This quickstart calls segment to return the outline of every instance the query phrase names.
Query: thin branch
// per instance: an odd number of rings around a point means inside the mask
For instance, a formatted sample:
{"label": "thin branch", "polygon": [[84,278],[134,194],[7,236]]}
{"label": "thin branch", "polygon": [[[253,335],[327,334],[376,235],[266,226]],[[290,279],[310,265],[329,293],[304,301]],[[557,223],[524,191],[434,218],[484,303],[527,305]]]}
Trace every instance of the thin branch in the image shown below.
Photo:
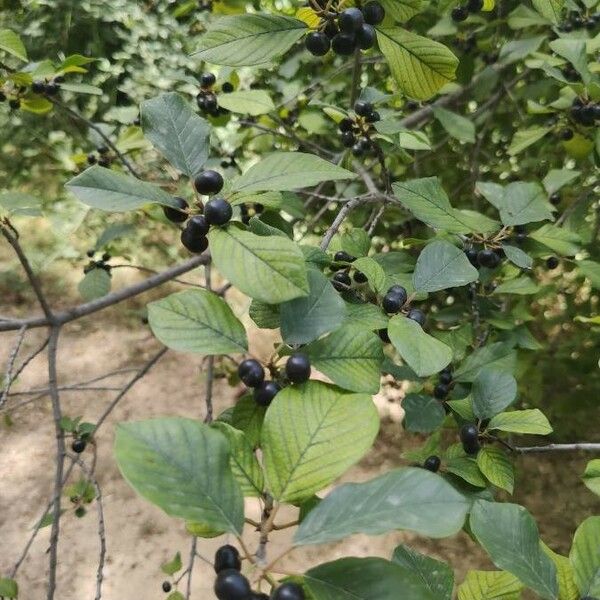
{"label": "thin branch", "polygon": [[0,408],[4,403],[8,395],[12,383],[14,379],[13,372],[14,365],[27,330],[27,326],[22,326],[18,333],[17,339],[10,354],[7,362],[7,366],[4,378],[4,386],[0,400]]}
{"label": "thin branch", "polygon": [[5,322],[0,322],[0,331],[6,331],[19,330],[24,324],[29,328],[42,327],[55,323],[61,325],[87,315],[92,314],[159,286],[201,265],[206,264],[210,261],[210,256],[206,255],[193,257],[180,264],[165,270],[140,282],[126,287],[95,300],[55,313],[51,320],[47,317],[36,317]]}
{"label": "thin branch", "polygon": [[514,447],[514,451],[521,454],[538,453],[580,451],[593,452],[600,452],[600,443],[594,443],[581,442],[577,443],[557,444],[552,444],[540,446],[522,447]]}
{"label": "thin branch", "polygon": [[357,99],[361,76],[361,52],[359,48],[355,48],[354,57],[352,71],[352,80],[350,92],[350,107],[353,107]]}
{"label": "thin branch", "polygon": [[326,251],[333,238],[340,228],[348,214],[355,208],[365,202],[364,198],[356,197],[345,203],[338,213],[331,225],[326,232],[320,245],[320,250]]}
{"label": "thin branch", "polygon": [[197,554],[196,552],[197,542],[197,538],[193,535],[192,540],[190,554],[187,570],[186,594],[185,596],[186,600],[188,600],[191,596],[191,588],[193,569],[195,558]]}

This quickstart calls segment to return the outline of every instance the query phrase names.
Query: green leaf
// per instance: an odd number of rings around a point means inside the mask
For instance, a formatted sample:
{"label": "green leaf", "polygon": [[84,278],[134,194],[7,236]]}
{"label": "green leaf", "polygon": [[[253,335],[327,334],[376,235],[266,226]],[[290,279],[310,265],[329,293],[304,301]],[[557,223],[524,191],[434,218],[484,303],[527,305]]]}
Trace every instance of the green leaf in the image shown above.
{"label": "green leaf", "polygon": [[164,344],[170,348],[181,351],[194,352],[203,355],[242,353],[248,350],[248,343],[244,326],[235,316],[226,302],[217,295],[207,290],[195,289],[172,294],[148,305],[148,318],[153,334]]}
{"label": "green leaf", "polygon": [[387,15],[391,16],[396,22],[405,22],[417,14],[424,10],[427,5],[427,0],[382,0],[381,3],[385,10]]}
{"label": "green leaf", "polygon": [[264,157],[233,182],[233,191],[246,193],[260,191],[289,191],[316,185],[324,181],[350,179],[354,178],[355,174],[314,155],[300,152],[277,152]]}
{"label": "green leaf", "polygon": [[384,358],[383,345],[379,337],[370,331],[357,327],[350,323],[327,336],[314,342],[303,349],[310,358],[312,365],[339,386],[352,391],[376,394],[380,388],[380,369]]}
{"label": "green leaf", "polygon": [[283,340],[289,344],[303,344],[311,342],[322,335],[335,329],[341,325],[345,317],[345,304],[339,293],[334,289],[330,282],[321,272],[314,269],[308,269],[309,296],[297,298],[284,303],[280,305],[281,331]]}
{"label": "green leaf", "polygon": [[120,423],[116,431],[115,454],[118,465],[125,479],[140,495],[161,508],[169,515],[203,523],[234,533],[241,533],[244,521],[243,495],[229,468],[229,444],[224,436],[207,425],[186,418],[163,418],[136,422]]}
{"label": "green leaf", "polygon": [[222,275],[243,293],[254,299],[270,304],[276,304],[309,294],[309,286],[307,278],[307,271],[302,252],[296,244],[287,238],[276,236],[269,237],[259,236],[230,225],[226,228],[212,228],[209,236],[212,259]]}
{"label": "green leaf", "polygon": [[512,463],[503,451],[499,448],[491,446],[485,446],[477,453],[477,464],[480,470],[489,482],[490,481],[495,486],[507,491],[509,494],[513,494],[514,484],[514,472]]}
{"label": "green leaf", "polygon": [[276,500],[292,503],[305,499],[327,486],[364,455],[371,446],[379,428],[379,417],[371,399],[368,395],[349,394],[321,382],[310,381],[300,386],[288,387],[279,392],[267,410],[263,426],[261,441],[265,471],[269,490]]}
{"label": "green leaf", "polygon": [[402,407],[405,412],[405,425],[407,430],[413,432],[429,433],[437,429],[443,423],[445,416],[445,411],[441,403],[433,397],[412,393],[406,395],[402,401]]}
{"label": "green leaf", "polygon": [[99,87],[87,84],[81,83],[61,83],[61,90],[68,91],[75,93],[86,94],[100,96],[103,94],[103,90]]}
{"label": "green leaf", "polygon": [[40,213],[42,204],[42,200],[30,194],[16,191],[7,191],[5,192],[0,192],[0,207],[11,214],[27,215],[32,216],[38,216]]}
{"label": "green leaf", "polygon": [[0,49],[24,61],[28,61],[27,51],[19,35],[10,29],[2,29],[0,32]]}
{"label": "green leaf", "polygon": [[498,342],[479,348],[470,354],[454,373],[454,380],[461,382],[472,382],[484,368],[492,368],[506,371],[513,372],[516,364],[516,353],[511,345],[502,342]]}
{"label": "green leaf", "polygon": [[559,588],[558,600],[579,600],[579,595],[574,578],[574,570],[568,558],[558,554],[551,550],[546,544],[541,542],[542,549],[551,559],[554,563],[557,571],[557,577]]}
{"label": "green leaf", "polygon": [[433,595],[436,600],[451,600],[454,582],[454,574],[449,565],[443,562],[426,555],[419,553],[405,545],[400,545],[395,548],[392,558],[392,561],[410,570],[420,578],[423,584]]}
{"label": "green leaf", "polygon": [[218,105],[232,112],[253,116],[256,116],[268,113],[275,109],[275,105],[267,92],[263,90],[242,90],[224,94],[219,94],[218,99]]}
{"label": "green leaf", "polygon": [[547,193],[550,195],[554,193],[580,176],[581,172],[579,171],[568,169],[551,169],[545,177],[542,182]]}
{"label": "green leaf", "polygon": [[577,529],[574,536],[569,558],[574,570],[574,580],[582,597],[595,597],[600,595],[600,554],[599,550],[600,530],[600,516],[592,516],[584,520]]}
{"label": "green leaf", "polygon": [[582,39],[572,39],[560,38],[554,40],[549,43],[550,48],[557,54],[568,60],[571,64],[581,76],[584,84],[588,85],[592,77],[588,65],[586,49],[586,41]]}
{"label": "green leaf", "polygon": [[270,305],[259,301],[253,300],[249,308],[249,316],[260,329],[277,329],[281,326],[280,318],[279,305]]}
{"label": "green leaf", "polygon": [[425,585],[420,577],[407,568],[381,558],[370,557],[364,558],[347,557],[319,565],[311,569],[304,574],[304,583],[308,588],[313,600],[397,600],[400,589],[403,600],[439,600]]}
{"label": "green leaf", "polygon": [[367,257],[356,258],[352,266],[367,277],[370,288],[376,293],[382,294],[387,291],[387,282],[386,275],[383,269],[373,258]]}
{"label": "green leaf", "polygon": [[515,156],[519,154],[527,148],[534,144],[552,131],[552,127],[542,127],[537,126],[518,130],[517,130],[514,135],[511,143],[508,149],[508,154],[511,156]]}
{"label": "green leaf", "polygon": [[533,222],[553,219],[551,206],[548,202],[543,188],[536,183],[513,182],[504,187],[500,197],[492,197],[492,190],[497,194],[500,190],[495,186],[490,186],[478,181],[477,190],[485,196],[499,210],[502,223],[507,226],[521,225]]}
{"label": "green leaf", "polygon": [[233,410],[231,422],[232,426],[244,432],[249,443],[255,448],[259,445],[260,437],[265,414],[266,414],[266,408],[257,404],[254,400],[252,394],[248,394],[238,400]]}
{"label": "green leaf", "polygon": [[341,249],[347,252],[352,256],[359,257],[366,257],[371,247],[371,239],[365,230],[358,228],[353,228],[352,230],[346,231],[339,236],[339,240]]}
{"label": "green leaf", "polygon": [[217,20],[200,38],[200,44],[198,49],[194,54],[198,59],[213,64],[237,67],[263,64],[287,51],[291,46],[305,34],[307,27],[305,23],[297,19],[280,15],[259,13],[224,17]]}
{"label": "green leaf", "polygon": [[18,586],[16,581],[12,579],[8,578],[4,578],[0,577],[0,597],[8,599],[13,599],[18,597]]}
{"label": "green leaf", "polygon": [[413,276],[413,284],[416,292],[432,292],[450,288],[463,286],[477,280],[479,275],[477,270],[471,265],[464,252],[448,242],[441,240],[432,242],[423,249],[418,258]]}
{"label": "green leaf", "polygon": [[173,591],[173,592],[168,595],[170,596],[167,596],[166,600],[185,600],[185,598],[181,592],[177,591]]}
{"label": "green leaf", "polygon": [[583,482],[591,491],[600,496],[600,459],[593,459],[587,463],[585,471],[583,477]]}
{"label": "green leaf", "polygon": [[573,256],[579,252],[579,248],[578,244],[581,240],[579,234],[560,227],[548,224],[545,224],[539,229],[528,234],[530,238],[546,246],[561,255],[566,256]]}
{"label": "green leaf", "polygon": [[533,261],[532,257],[516,246],[512,246],[507,244],[502,244],[502,248],[507,258],[514,264],[519,267],[523,269],[531,269],[533,265]]}
{"label": "green leaf", "polygon": [[[459,477],[473,486],[483,488],[487,487],[487,483],[486,480],[481,472],[475,459],[463,456],[461,456],[448,458],[446,465],[446,471]],[[462,450],[459,445],[460,452],[462,452]]]}
{"label": "green leaf", "polygon": [[520,600],[523,586],[515,576],[510,573],[503,571],[469,571],[464,581],[458,588],[458,600]]}
{"label": "green leaf", "polygon": [[564,0],[532,0],[532,4],[538,12],[555,24],[560,22],[561,18],[561,14],[564,4]]}
{"label": "green leaf", "polygon": [[176,93],[165,93],[142,103],[140,109],[142,126],[145,136],[151,141],[153,145],[171,164],[184,174],[191,178],[197,176],[200,172],[209,155],[209,146],[210,126],[208,122],[196,114],[182,96]]}
{"label": "green leaf", "polygon": [[67,189],[77,197],[80,201],[89,206],[110,212],[123,212],[135,209],[150,203],[157,203],[162,205],[176,207],[176,203],[172,196],[166,193],[159,187],[112,170],[98,166],[92,166],[66,184]]}
{"label": "green leaf", "polygon": [[489,502],[478,499],[471,510],[470,522],[471,530],[497,567],[515,575],[521,582],[547,600],[555,600],[558,594],[556,569],[551,559],[542,551],[537,526],[531,515],[521,506],[514,504]]}
{"label": "green leaf", "polygon": [[244,432],[226,423],[217,421],[212,425],[224,434],[227,438],[229,442],[231,451],[230,466],[234,476],[238,482],[244,496],[260,497],[264,489],[264,478],[263,473],[252,446]]}
{"label": "green leaf", "polygon": [[110,292],[111,288],[111,278],[109,274],[105,269],[99,268],[94,268],[85,274],[83,279],[78,283],[78,290],[82,298],[86,301],[90,301],[104,296]]}
{"label": "green leaf", "polygon": [[490,418],[501,412],[511,404],[515,400],[517,392],[517,383],[513,375],[505,371],[493,369],[482,369],[474,379],[472,388],[473,408],[475,416],[480,419]]}
{"label": "green leaf", "polygon": [[581,274],[588,279],[589,279],[592,286],[597,289],[600,289],[600,263],[588,260],[577,261],[577,267]]}
{"label": "green leaf", "polygon": [[482,233],[496,231],[498,223],[485,217],[481,220],[474,220],[471,216],[452,207],[448,198],[437,177],[424,178],[400,182],[395,182],[392,186],[396,198],[418,219],[431,227],[452,233],[468,233],[475,232]]}
{"label": "green leaf", "polygon": [[526,295],[536,294],[540,289],[534,281],[528,277],[523,276],[513,279],[504,281],[494,289],[493,295],[507,294]]}
{"label": "green leaf", "polygon": [[493,417],[488,426],[490,430],[498,430],[515,433],[547,435],[553,431],[552,427],[543,413],[538,409],[528,409],[501,413]]}
{"label": "green leaf", "polygon": [[439,538],[453,535],[462,527],[471,503],[442,477],[420,468],[407,467],[393,470],[364,483],[348,483],[340,485],[327,495],[318,506],[313,509],[299,527],[293,541],[299,545],[327,543],[358,533],[377,535],[394,530],[410,530],[425,536]]}
{"label": "green leaf", "polygon": [[173,559],[162,564],[161,567],[161,571],[166,574],[171,576],[173,575],[182,568],[181,553],[177,552]]}
{"label": "green leaf", "polygon": [[358,328],[362,328],[372,331],[387,328],[389,319],[380,307],[370,303],[356,304],[346,303],[346,318],[343,324],[351,324]]}
{"label": "green leaf", "polygon": [[476,138],[476,131],[474,123],[469,119],[443,108],[433,106],[433,112],[434,116],[450,136],[462,142],[470,143],[474,143]]}
{"label": "green leaf", "polygon": [[403,359],[420,377],[425,377],[439,372],[451,362],[452,356],[452,350],[446,345],[424,332],[421,326],[413,320],[398,314],[389,321],[388,334],[392,343]]}
{"label": "green leaf", "polygon": [[430,98],[434,95],[445,85],[455,78],[455,72],[459,62],[457,58],[447,47],[440,43],[413,33],[401,28],[377,28],[377,38],[380,50],[386,58],[392,73],[397,81],[400,88],[406,95],[416,99],[425,100]]}

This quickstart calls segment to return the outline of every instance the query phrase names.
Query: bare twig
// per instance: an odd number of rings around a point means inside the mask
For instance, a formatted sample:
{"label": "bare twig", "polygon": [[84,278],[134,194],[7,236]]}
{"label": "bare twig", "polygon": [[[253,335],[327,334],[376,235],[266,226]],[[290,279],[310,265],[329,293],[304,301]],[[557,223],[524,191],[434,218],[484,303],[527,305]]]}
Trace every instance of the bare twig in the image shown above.
{"label": "bare twig", "polygon": [[534,453],[562,452],[577,451],[596,452],[600,452],[600,443],[596,443],[578,442],[579,443],[556,444],[552,444],[540,446],[522,447],[514,447],[515,452],[523,454]]}
{"label": "bare twig", "polygon": [[7,362],[7,366],[4,378],[4,388],[0,397],[0,408],[3,405],[8,395],[12,381],[14,380],[13,373],[14,364],[26,333],[27,327],[23,325],[18,333],[17,339],[10,354]]}
{"label": "bare twig", "polygon": [[348,214],[355,208],[365,202],[364,198],[357,197],[351,199],[343,205],[331,225],[327,230],[320,245],[321,250],[325,251],[328,247],[331,241],[340,228]]}

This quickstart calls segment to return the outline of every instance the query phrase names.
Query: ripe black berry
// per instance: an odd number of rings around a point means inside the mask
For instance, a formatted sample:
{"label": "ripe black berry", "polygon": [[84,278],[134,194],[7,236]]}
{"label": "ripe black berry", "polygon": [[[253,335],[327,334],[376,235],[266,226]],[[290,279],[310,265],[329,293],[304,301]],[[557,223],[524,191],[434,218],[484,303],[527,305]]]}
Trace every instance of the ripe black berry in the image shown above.
{"label": "ripe black berry", "polygon": [[488,268],[493,269],[497,267],[500,263],[500,257],[491,249],[484,249],[478,252],[477,258],[479,265]]}
{"label": "ripe black berry", "polygon": [[109,157],[103,156],[98,160],[98,165],[105,168],[109,168],[111,163],[111,161]]}
{"label": "ripe black berry", "polygon": [[286,374],[289,380],[293,383],[303,383],[310,378],[311,370],[311,365],[308,356],[302,353],[294,353],[288,359],[285,368]]}
{"label": "ripe black berry", "polygon": [[74,452],[78,454],[82,453],[85,449],[86,448],[86,444],[85,440],[78,438],[72,441],[71,447],[73,451]]}
{"label": "ripe black berry", "polygon": [[353,34],[359,31],[364,22],[363,13],[357,7],[353,7],[343,10],[338,19],[338,25],[340,30],[345,33]]}
{"label": "ripe black berry", "polygon": [[272,593],[271,600],[305,600],[305,595],[303,589],[298,585],[294,583],[289,582],[281,585]]}
{"label": "ripe black berry", "polygon": [[168,581],[164,581],[162,584],[162,589],[165,593],[169,593],[171,591],[172,587],[171,583]]}
{"label": "ripe black berry", "polygon": [[439,382],[443,384],[448,385],[452,382],[452,374],[453,373],[449,372],[442,371],[439,376]]}
{"label": "ripe black berry", "polygon": [[208,246],[208,240],[204,234],[200,234],[196,228],[192,225],[192,219],[190,219],[183,230],[180,237],[181,242],[185,248],[191,252],[200,254],[206,250]]}
{"label": "ripe black berry", "polygon": [[480,445],[478,439],[479,434],[478,429],[474,424],[466,424],[462,426],[460,433],[460,439],[463,445],[464,451],[468,454],[476,454],[480,448]]}
{"label": "ripe black berry", "polygon": [[547,259],[546,264],[547,268],[551,270],[556,269],[559,265],[559,260],[556,256],[552,256]]}
{"label": "ripe black berry", "polygon": [[550,202],[554,205],[558,205],[561,201],[561,196],[559,192],[554,192],[549,198]]}
{"label": "ripe black berry", "polygon": [[75,516],[79,518],[81,518],[85,516],[86,512],[85,508],[82,506],[80,506],[75,509]]}
{"label": "ripe black berry", "polygon": [[201,75],[200,82],[201,86],[203,89],[207,89],[214,85],[216,81],[216,76],[212,73],[205,73]]}
{"label": "ripe black berry", "polygon": [[466,6],[467,10],[471,13],[476,13],[480,11],[483,7],[484,2],[482,1],[484,0],[468,0]]}
{"label": "ripe black berry", "polygon": [[221,87],[222,92],[225,93],[230,93],[234,91],[234,87],[232,83],[228,82],[224,82]]}
{"label": "ripe black berry", "polygon": [[305,47],[313,56],[324,56],[330,50],[331,42],[328,36],[322,32],[310,32],[305,39]]}
{"label": "ripe black berry", "polygon": [[54,96],[57,95],[60,90],[60,85],[54,82],[51,82],[45,85],[45,93],[50,96]]}
{"label": "ripe black berry", "polygon": [[204,209],[204,215],[207,222],[212,225],[223,225],[230,221],[233,213],[233,210],[229,202],[228,202],[223,198],[214,198],[207,202]]}
{"label": "ripe black berry", "polygon": [[372,112],[368,114],[365,118],[368,123],[373,123],[378,121],[382,118],[381,117],[378,111],[372,111]]}
{"label": "ripe black berry", "polygon": [[456,6],[451,12],[451,16],[453,21],[457,22],[461,22],[466,20],[468,16],[468,10],[463,6]]}
{"label": "ripe black berry", "polygon": [[260,363],[253,359],[246,359],[239,364],[238,369],[238,374],[243,383],[248,387],[252,387],[254,388],[259,386],[263,383],[265,375],[264,369]]}
{"label": "ripe black berry", "polygon": [[337,251],[334,256],[334,260],[337,262],[352,262],[356,260],[356,258],[344,251]]}
{"label": "ripe black berry", "polygon": [[363,8],[363,17],[365,22],[371,25],[376,25],[382,22],[385,16],[385,11],[383,7],[379,2],[375,1],[371,1],[366,4]]}
{"label": "ripe black berry", "polygon": [[442,400],[446,398],[449,392],[449,389],[447,385],[443,383],[439,383],[439,384],[435,386],[433,393],[434,397],[439,400]]}
{"label": "ripe black berry", "polygon": [[417,309],[411,309],[407,315],[408,318],[415,321],[421,325],[422,326],[424,326],[426,319],[425,315],[421,310]]}
{"label": "ripe black berry", "polygon": [[214,586],[214,590],[215,594],[219,600],[247,600],[250,598],[251,590],[248,580],[238,571],[234,569],[227,569],[220,572],[217,576]]}
{"label": "ripe black berry", "polygon": [[92,153],[90,153],[89,155],[88,153],[87,160],[88,164],[91,165],[95,164],[97,161],[96,155]]}
{"label": "ripe black berry", "polygon": [[363,117],[367,117],[371,113],[372,113],[374,109],[373,105],[369,102],[358,100],[354,106],[354,110],[356,114]]}
{"label": "ripe black berry", "polygon": [[42,81],[34,81],[32,84],[32,91],[37,94],[43,94],[45,91],[45,83]]}
{"label": "ripe black berry", "polygon": [[266,381],[255,388],[254,395],[254,399],[256,403],[262,406],[267,406],[271,403],[273,399],[281,389],[281,386],[277,383],[273,381]]}
{"label": "ripe black berry", "polygon": [[392,294],[398,297],[400,301],[402,306],[407,302],[408,296],[406,289],[400,285],[393,285],[388,289],[387,294]]}
{"label": "ripe black berry", "polygon": [[469,261],[474,267],[478,267],[479,266],[478,259],[478,253],[475,249],[471,248],[466,250],[465,249],[465,254],[467,257]]}
{"label": "ripe black berry", "polygon": [[439,470],[441,464],[441,460],[438,456],[432,455],[425,460],[423,465],[425,469],[435,473]]}
{"label": "ripe black berry", "polygon": [[335,21],[333,20],[329,20],[325,25],[323,31],[327,36],[331,40],[335,35],[339,33],[339,29]]}
{"label": "ripe black berry", "polygon": [[363,284],[367,282],[368,280],[367,276],[363,273],[359,271],[355,271],[353,278],[354,281],[359,284]]}
{"label": "ripe black berry", "polygon": [[343,55],[349,55],[353,53],[356,46],[356,40],[353,34],[342,33],[338,33],[333,37],[331,45],[333,50],[336,54]]}
{"label": "ripe black berry", "polygon": [[341,132],[351,132],[354,126],[354,122],[352,119],[348,118],[344,118],[339,122],[338,127]]}
{"label": "ripe black berry", "polygon": [[374,27],[371,25],[364,23],[361,27],[356,34],[356,40],[357,44],[360,49],[365,50],[369,49],[373,47],[375,43],[376,35]]}
{"label": "ripe black berry", "polygon": [[214,566],[215,572],[219,573],[224,570],[229,569],[240,571],[241,567],[241,562],[239,552],[234,546],[228,545],[223,545],[215,552]]}
{"label": "ripe black berry", "polygon": [[401,298],[393,293],[387,293],[382,300],[382,306],[386,313],[391,314],[398,313],[402,305]]}
{"label": "ripe black berry", "polygon": [[188,217],[187,213],[185,212],[188,207],[186,200],[180,197],[174,197],[173,199],[176,203],[178,207],[163,206],[163,211],[166,218],[171,221],[177,223],[185,222]]}
{"label": "ripe black berry", "polygon": [[337,272],[332,278],[332,284],[334,288],[338,291],[345,291],[351,285],[351,281],[350,277],[347,273],[343,272]]}
{"label": "ripe black berry", "polygon": [[564,141],[568,141],[574,138],[574,133],[572,129],[568,128],[565,128],[560,131],[560,138]]}
{"label": "ripe black berry", "polygon": [[219,173],[213,170],[207,170],[198,175],[195,180],[194,183],[197,192],[203,195],[209,195],[219,193],[223,186],[223,178]]}
{"label": "ripe black berry", "polygon": [[351,131],[347,131],[342,133],[341,140],[344,147],[351,147],[355,144],[356,140],[355,136],[354,135]]}

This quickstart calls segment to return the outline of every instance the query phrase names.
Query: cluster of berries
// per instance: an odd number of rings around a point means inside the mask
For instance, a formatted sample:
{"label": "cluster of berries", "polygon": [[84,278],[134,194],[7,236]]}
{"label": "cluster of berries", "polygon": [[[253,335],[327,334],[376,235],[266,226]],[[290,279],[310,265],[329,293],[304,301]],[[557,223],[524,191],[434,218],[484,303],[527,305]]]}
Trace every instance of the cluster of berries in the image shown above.
{"label": "cluster of berries", "polygon": [[469,261],[475,268],[484,267],[490,269],[496,269],[500,264],[505,255],[501,248],[485,248],[478,250],[472,247],[465,250],[465,253]]}
{"label": "cluster of berries", "polygon": [[594,126],[595,122],[600,120],[600,103],[585,102],[585,101],[578,97],[573,102],[570,111],[570,115],[575,122],[586,127]]}
{"label": "cluster of berries", "polygon": [[[334,261],[330,266],[331,271],[336,271],[331,280],[332,285],[337,291],[342,292],[347,291],[351,288],[352,282],[350,275],[350,264],[354,262],[357,258],[344,251],[337,251],[334,256]],[[355,269],[353,277],[354,281],[359,284],[367,283],[367,277],[361,272]]]}
{"label": "cluster of berries", "polygon": [[[272,593],[270,597],[266,594],[253,591],[247,578],[241,574],[241,560],[238,550],[230,545],[224,545],[216,551],[214,562],[214,568],[217,575],[214,586],[215,595],[220,600],[305,600],[305,594],[299,585],[292,583],[285,583],[277,587]],[[163,589],[166,593],[171,590],[170,582],[163,582]],[[164,588],[168,583],[168,590]]]}
{"label": "cluster of berries", "polygon": [[465,453],[471,455],[476,455],[479,451],[481,446],[479,440],[479,432],[478,428],[475,424],[469,423],[462,426],[459,434]]}
{"label": "cluster of berries", "polygon": [[355,116],[343,118],[338,125],[341,135],[342,144],[347,148],[352,148],[353,155],[358,157],[363,155],[373,148],[373,142],[370,137],[372,124],[380,120],[380,115],[374,108],[372,103],[360,100],[355,103],[354,108]]}
{"label": "cluster of berries", "polygon": [[460,22],[464,21],[468,18],[469,14],[475,14],[479,12],[483,8],[484,2],[483,0],[468,0],[465,5],[460,5],[455,7],[451,12],[451,16],[452,20],[456,22]]}
{"label": "cluster of berries", "polygon": [[50,96],[54,96],[58,94],[60,90],[60,84],[64,82],[64,76],[58,76],[50,80],[37,80],[33,82],[31,88],[34,93],[44,95]]}
{"label": "cluster of berries", "polygon": [[[185,248],[194,253],[202,253],[208,248],[207,234],[211,225],[223,225],[229,222],[233,213],[232,205],[223,198],[217,197],[210,200],[204,205],[203,213],[189,217],[187,200],[179,197],[174,197],[178,207],[164,206],[163,211],[166,218],[175,223],[186,223],[181,234],[181,241]],[[222,189],[224,181],[221,175],[213,170],[205,170],[194,179],[194,185],[197,192],[202,195],[210,195],[219,193]]]}
{"label": "cluster of berries", "polygon": [[585,28],[591,31],[593,31],[600,22],[600,12],[588,15],[584,15],[581,10],[572,10],[568,12],[567,19],[557,28],[563,32],[570,32],[574,30]]}
{"label": "cluster of berries", "polygon": [[452,371],[450,367],[447,367],[439,373],[438,382],[433,391],[433,395],[436,399],[440,400],[444,400],[448,395],[452,387]]}
{"label": "cluster of berries", "polygon": [[[197,104],[200,110],[204,113],[214,117],[220,116],[229,112],[222,107],[219,107],[216,94],[214,90],[214,86],[216,82],[216,76],[212,73],[203,73],[200,78],[200,90],[196,97]],[[233,91],[233,85],[229,82],[224,82],[221,87],[222,93],[229,93]]]}
{"label": "cluster of berries", "polygon": [[385,10],[379,2],[372,0],[362,8],[352,7],[346,9],[341,12],[334,12],[320,11],[321,21],[318,31],[310,32],[305,39],[305,46],[310,53],[315,56],[325,56],[331,48],[338,55],[350,55],[357,49],[366,50],[371,48],[375,44],[376,36],[374,26],[382,22],[385,16]]}
{"label": "cluster of berries", "polygon": [[101,146],[96,149],[96,151],[88,154],[87,159],[88,164],[91,165],[97,164],[102,167],[109,168],[112,162],[113,158],[109,153],[109,148],[106,146]]}
{"label": "cluster of berries", "polygon": [[[265,371],[262,365],[256,359],[246,359],[238,365],[238,375],[243,383],[248,387],[254,389],[253,397],[256,403],[261,406],[268,406],[283,387],[277,381],[271,380],[265,381]],[[311,370],[311,366],[309,358],[303,353],[298,352],[291,355],[288,359],[285,366],[285,378],[288,383],[299,384],[306,382],[310,378]]]}
{"label": "cluster of berries", "polygon": [[84,275],[91,271],[97,268],[104,269],[110,276],[111,272],[111,267],[108,263],[112,256],[108,253],[103,254],[100,260],[94,260],[95,250],[90,250],[85,254],[91,259],[88,263],[83,269]]}
{"label": "cluster of berries", "polygon": [[[382,300],[382,307],[387,314],[398,314],[408,301],[408,294],[406,289],[400,285],[392,285],[387,291]],[[419,325],[424,326],[426,319],[425,314],[419,309],[412,308],[406,313],[406,317],[418,323]]]}

